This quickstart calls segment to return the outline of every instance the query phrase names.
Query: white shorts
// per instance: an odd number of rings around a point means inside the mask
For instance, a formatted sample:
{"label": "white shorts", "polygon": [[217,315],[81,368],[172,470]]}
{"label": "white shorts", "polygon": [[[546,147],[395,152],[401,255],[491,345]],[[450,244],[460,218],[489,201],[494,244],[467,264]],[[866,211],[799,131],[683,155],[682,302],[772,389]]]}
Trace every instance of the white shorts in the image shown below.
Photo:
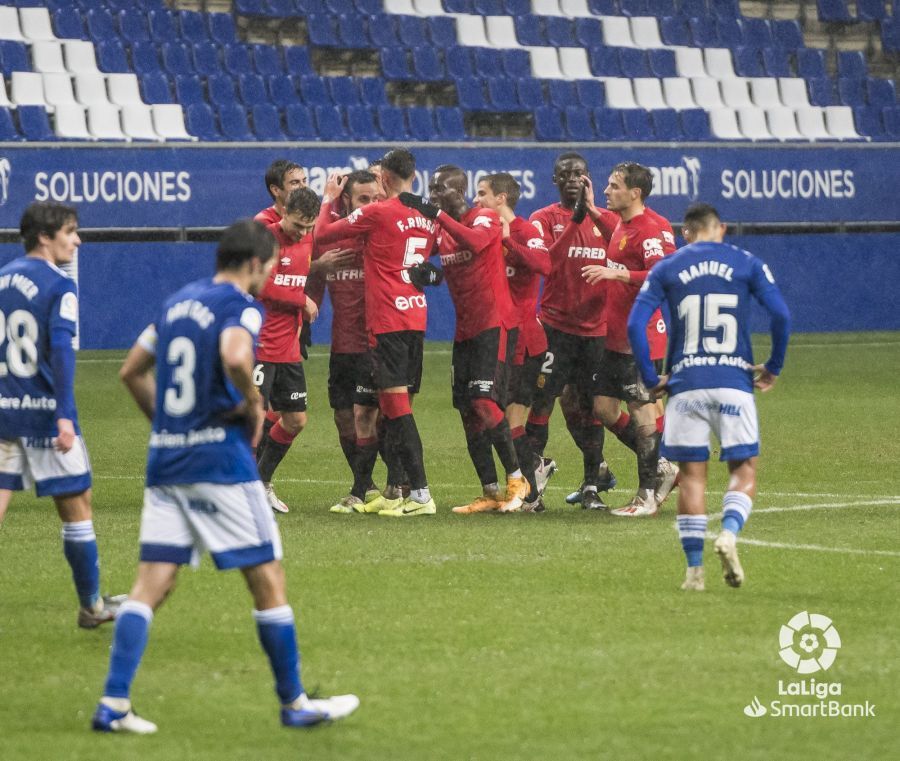
{"label": "white shorts", "polygon": [[669,398],[665,413],[665,424],[659,455],[676,462],[699,462],[708,460],[710,452],[710,431],[716,436],[721,445],[720,461],[740,461],[759,454],[759,428],[753,393],[727,388],[686,390]]}
{"label": "white shorts", "polygon": [[73,446],[66,454],[53,449],[52,437],[22,437],[14,439],[0,439],[0,489],[23,490],[35,485],[37,497],[79,494],[91,488],[91,470],[87,450],[81,436],[77,436]]}
{"label": "white shorts", "polygon": [[279,533],[261,481],[232,484],[203,483],[149,487],[145,488],[140,533],[140,561],[197,565],[201,551],[208,550],[217,568],[221,570],[254,566],[282,558],[282,547]]}

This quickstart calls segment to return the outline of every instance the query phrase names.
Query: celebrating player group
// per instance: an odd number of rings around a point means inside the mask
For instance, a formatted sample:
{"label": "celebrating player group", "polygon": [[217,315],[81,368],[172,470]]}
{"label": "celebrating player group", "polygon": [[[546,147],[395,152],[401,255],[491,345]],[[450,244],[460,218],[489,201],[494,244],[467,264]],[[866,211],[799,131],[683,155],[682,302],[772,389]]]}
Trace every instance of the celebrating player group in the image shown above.
{"label": "celebrating player group", "polygon": [[[603,455],[606,429],[635,454],[638,493],[609,513],[626,519],[653,516],[677,483],[677,526],[687,565],[682,589],[704,590],[702,556],[707,527],[705,496],[711,433],[729,470],[721,532],[714,543],[726,583],[737,588],[745,579],[735,544],[755,498],[759,435],[753,388],[768,392],[782,369],[789,335],[789,313],[768,267],[748,252],[722,242],[726,229],[714,207],[696,203],[683,218],[686,246],[677,251],[671,224],[647,206],[653,179],[648,168],[628,161],[606,169],[602,207],[585,158],[573,152],[557,157],[552,175],[560,200],[524,219],[515,214],[521,188],[508,172],[483,176],[469,199],[467,173],[456,165],[431,170],[426,198],[412,193],[417,167],[412,153],[398,147],[363,170],[329,176],[321,199],[308,187],[302,167],[284,159],[271,164],[264,178],[273,206],[227,228],[217,249],[216,271],[170,296],[131,349],[119,375],[139,408],[152,421],[136,580],[128,596],[100,596],[97,543],[91,516],[91,472],[75,409],[73,338],[78,306],[75,285],[62,269],[79,243],[76,210],[56,203],[34,203],[20,223],[26,254],[0,270],[0,522],[14,491],[35,485],[38,496],[52,496],[63,524],[63,546],[79,598],[78,625],[89,629],[116,620],[109,670],[91,725],[98,731],[152,733],[157,726],[134,713],[129,696],[156,610],[174,587],[179,568],[208,551],[219,569],[241,569],[254,603],[253,618],[274,675],[282,725],[299,728],[348,716],[360,703],[354,695],[309,698],[301,682],[293,611],[288,604],[276,514],[290,511],[274,490],[280,464],[307,422],[306,347],[326,289],[333,308],[328,394],[340,446],[349,466],[348,491],[329,508],[334,514],[405,518],[437,514],[412,403],[421,386],[428,290],[446,282],[456,313],[452,360],[452,396],[478,483],[469,502],[451,507],[454,514],[543,512],[545,485],[558,466],[545,450],[556,398],[583,461],[583,479],[567,500],[587,510],[607,510],[601,495],[617,483]],[[766,364],[753,364],[749,312],[755,299],[771,316],[772,351]],[[386,482],[378,488],[372,476],[379,455],[387,467]]]}

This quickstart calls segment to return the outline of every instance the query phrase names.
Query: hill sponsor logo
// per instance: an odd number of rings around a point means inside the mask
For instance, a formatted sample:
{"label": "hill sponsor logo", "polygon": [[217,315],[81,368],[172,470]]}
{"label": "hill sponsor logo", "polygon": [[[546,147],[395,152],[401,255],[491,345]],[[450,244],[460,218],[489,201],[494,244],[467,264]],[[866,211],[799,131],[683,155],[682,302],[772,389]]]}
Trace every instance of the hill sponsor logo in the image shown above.
{"label": "hill sponsor logo", "polygon": [[[861,703],[849,703],[837,699],[843,696],[843,682],[825,681],[810,678],[796,681],[779,679],[777,683],[777,698],[762,703],[757,694],[743,709],[744,715],[750,718],[859,718],[876,717],[875,705],[867,700]],[[783,662],[798,674],[810,674],[830,670],[843,643],[837,630],[829,617],[821,614],[801,610],[779,629],[779,654]]]}

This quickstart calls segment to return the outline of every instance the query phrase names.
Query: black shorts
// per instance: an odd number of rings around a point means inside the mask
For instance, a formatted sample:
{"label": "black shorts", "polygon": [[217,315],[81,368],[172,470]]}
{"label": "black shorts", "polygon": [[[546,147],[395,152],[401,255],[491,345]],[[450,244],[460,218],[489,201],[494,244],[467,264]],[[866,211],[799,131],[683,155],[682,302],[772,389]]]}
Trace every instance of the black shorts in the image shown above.
{"label": "black shorts", "polygon": [[329,403],[332,409],[349,409],[355,404],[373,407],[379,406],[372,371],[371,356],[369,352],[347,354],[333,353],[330,356],[328,386]]}
{"label": "black shorts", "polygon": [[581,393],[591,393],[594,375],[598,370],[602,361],[606,337],[598,336],[581,336],[564,332],[544,324],[548,342],[545,360],[541,366],[536,385],[536,395],[556,399],[566,385],[574,384]]}
{"label": "black shorts", "polygon": [[507,404],[518,404],[528,407],[532,406],[536,389],[538,376],[545,361],[545,352],[535,356],[525,356],[523,364],[519,365],[510,365],[509,370],[509,385],[507,397]]}
{"label": "black shorts", "polygon": [[[483,331],[470,339],[453,343],[451,367],[452,401],[455,409],[465,409],[471,400],[479,398],[492,399],[503,409],[505,405],[506,389],[506,363],[501,360],[501,328],[497,327]],[[506,357],[506,352],[502,351],[502,356]]]}
{"label": "black shorts", "polygon": [[258,387],[267,407],[276,412],[290,412],[307,411],[307,389],[303,364],[299,362],[289,363],[262,362],[257,364],[254,369],[254,382]]}
{"label": "black shorts", "polygon": [[400,331],[376,335],[376,344],[371,354],[375,388],[381,390],[394,387],[406,386],[410,394],[418,393],[421,384],[424,338],[424,331]]}
{"label": "black shorts", "polygon": [[652,401],[648,390],[642,381],[633,355],[610,351],[605,351],[601,366],[594,379],[593,394],[615,398],[626,402],[647,403]]}

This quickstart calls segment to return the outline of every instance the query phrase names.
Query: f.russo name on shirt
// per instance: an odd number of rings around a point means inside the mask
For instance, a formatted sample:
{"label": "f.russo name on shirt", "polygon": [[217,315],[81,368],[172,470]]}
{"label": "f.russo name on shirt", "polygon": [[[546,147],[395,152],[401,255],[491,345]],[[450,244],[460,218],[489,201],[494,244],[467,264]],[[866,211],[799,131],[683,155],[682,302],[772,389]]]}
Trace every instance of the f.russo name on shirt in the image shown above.
{"label": "f.russo name on shirt", "polygon": [[224,442],[226,438],[226,430],[221,427],[208,427],[203,429],[193,430],[183,433],[171,433],[165,430],[158,432],[152,432],[150,438],[150,447],[160,449],[171,449],[189,447],[207,444]]}
{"label": "f.russo name on shirt", "polygon": [[0,409],[25,410],[44,410],[55,411],[56,407],[56,399],[49,397],[36,397],[26,394],[20,397],[10,397],[0,396]]}
{"label": "f.russo name on shirt", "polygon": [[686,368],[697,367],[729,366],[738,368],[747,371],[751,371],[753,366],[741,356],[729,355],[725,354],[719,355],[695,355],[691,354],[684,357],[679,361],[673,365],[671,372],[675,374]]}

